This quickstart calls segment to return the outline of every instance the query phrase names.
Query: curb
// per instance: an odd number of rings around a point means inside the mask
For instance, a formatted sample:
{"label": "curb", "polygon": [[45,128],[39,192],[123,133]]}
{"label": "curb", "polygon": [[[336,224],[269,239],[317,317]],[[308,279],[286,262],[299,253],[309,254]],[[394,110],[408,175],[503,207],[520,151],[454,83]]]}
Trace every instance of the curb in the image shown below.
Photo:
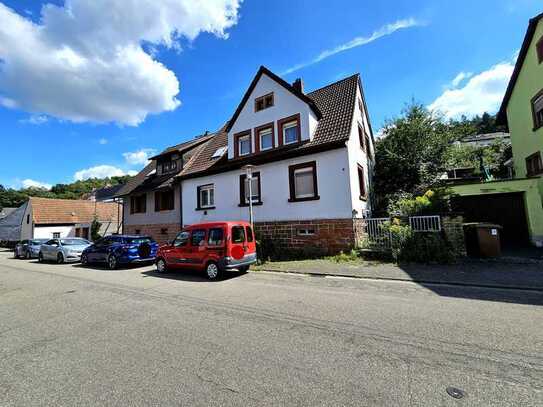
{"label": "curb", "polygon": [[417,283],[424,284],[442,285],[466,287],[479,288],[501,289],[518,290],[535,292],[539,292],[543,293],[543,287],[518,286],[495,284],[477,284],[461,282],[448,282],[441,280],[411,279],[403,278],[394,278],[375,276],[361,276],[337,273],[331,274],[327,274],[312,272],[300,272],[288,270],[272,269],[264,269],[260,270],[249,270],[256,273],[260,272],[264,273],[269,272],[289,274],[313,277],[318,277],[322,278],[327,277],[336,277],[380,281],[396,281]]}

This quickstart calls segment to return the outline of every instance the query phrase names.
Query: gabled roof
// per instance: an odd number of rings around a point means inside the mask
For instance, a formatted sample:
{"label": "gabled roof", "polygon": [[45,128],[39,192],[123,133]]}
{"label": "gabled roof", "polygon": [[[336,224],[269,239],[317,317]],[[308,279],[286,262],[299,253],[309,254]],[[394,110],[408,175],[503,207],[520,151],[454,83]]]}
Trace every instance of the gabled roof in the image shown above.
{"label": "gabled roof", "polygon": [[32,209],[34,224],[62,224],[91,223],[96,216],[99,221],[118,221],[118,203],[107,203],[84,200],[77,200],[55,199],[32,197],[29,199]]}
{"label": "gabled roof", "polygon": [[507,124],[507,107],[513,92],[520,73],[534,36],[539,21],[543,19],[543,12],[530,20],[526,34],[511,78],[498,114],[497,119],[497,124]]}
{"label": "gabled roof", "polygon": [[230,131],[231,128],[235,122],[262,75],[265,74],[273,80],[282,86],[288,91],[303,101],[308,104],[319,120],[322,116],[321,112],[312,99],[275,74],[265,67],[261,66],[252,81],[249,87],[245,93],[241,101],[229,122],[226,128],[226,132]]}
{"label": "gabled roof", "polygon": [[202,135],[198,136],[191,140],[169,147],[162,151],[161,153],[149,158],[149,160],[152,160],[163,155],[169,154],[175,152],[180,153],[180,154],[185,152],[200,144],[201,144],[208,140],[213,135],[207,132]]}
{"label": "gabled roof", "polygon": [[94,198],[96,201],[102,201],[111,199],[115,198],[118,192],[123,188],[125,184],[119,184],[111,186],[102,188],[94,190],[93,192]]}
{"label": "gabled roof", "polygon": [[313,139],[297,145],[280,147],[267,152],[239,159],[228,160],[226,156],[216,159],[212,158],[213,154],[220,148],[228,145],[227,126],[216,134],[205,144],[200,149],[186,166],[179,176],[184,179],[216,173],[242,167],[247,164],[259,164],[346,146],[345,142],[349,139],[356,103],[357,88],[360,82],[359,74],[356,74],[311,92],[306,95],[318,108],[322,115],[318,123]]}

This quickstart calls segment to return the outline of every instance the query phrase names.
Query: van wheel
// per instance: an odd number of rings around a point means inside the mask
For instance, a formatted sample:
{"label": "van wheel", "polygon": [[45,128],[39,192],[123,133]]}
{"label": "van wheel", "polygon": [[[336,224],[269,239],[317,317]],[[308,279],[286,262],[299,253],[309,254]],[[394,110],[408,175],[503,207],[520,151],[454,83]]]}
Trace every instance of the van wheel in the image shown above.
{"label": "van wheel", "polygon": [[206,275],[209,280],[215,280],[219,277],[220,273],[220,271],[218,265],[214,262],[209,262],[206,267]]}
{"label": "van wheel", "polygon": [[169,270],[168,269],[167,265],[164,259],[161,258],[157,260],[156,264],[156,268],[158,273],[165,273]]}

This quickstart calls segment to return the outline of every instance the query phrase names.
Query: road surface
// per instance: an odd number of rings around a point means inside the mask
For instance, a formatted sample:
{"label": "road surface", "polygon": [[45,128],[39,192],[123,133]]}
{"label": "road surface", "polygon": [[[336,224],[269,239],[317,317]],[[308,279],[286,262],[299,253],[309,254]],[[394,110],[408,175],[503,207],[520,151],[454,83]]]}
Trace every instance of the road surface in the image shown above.
{"label": "road surface", "polygon": [[[210,283],[196,273],[180,272],[159,276],[149,267],[115,271],[71,265],[40,264],[36,261],[14,260],[9,252],[0,252],[0,406],[216,406],[341,406],[543,406],[543,294],[536,292],[421,285],[412,283],[311,277],[266,273],[250,273]],[[465,392],[462,400],[451,397],[445,389],[452,386]]]}

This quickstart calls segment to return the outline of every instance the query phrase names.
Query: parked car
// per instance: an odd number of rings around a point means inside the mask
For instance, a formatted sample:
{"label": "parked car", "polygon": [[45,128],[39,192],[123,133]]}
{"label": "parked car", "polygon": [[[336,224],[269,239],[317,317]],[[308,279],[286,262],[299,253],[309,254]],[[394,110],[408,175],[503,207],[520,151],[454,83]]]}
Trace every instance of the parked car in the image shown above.
{"label": "parked car", "polygon": [[23,240],[17,243],[14,250],[14,257],[19,259],[20,258],[24,258],[29,259],[38,257],[41,245],[47,241],[47,239],[30,239],[28,240]]}
{"label": "parked car", "polygon": [[81,260],[82,264],[99,263],[105,263],[109,269],[115,269],[122,264],[145,263],[154,263],[159,246],[150,236],[142,236],[112,235],[104,238],[98,241],[84,250]]}
{"label": "parked car", "polygon": [[60,264],[66,262],[76,262],[80,261],[83,250],[92,244],[87,239],[77,238],[55,238],[48,241],[41,245],[38,257],[39,261],[42,262],[50,260],[55,261]]}
{"label": "parked car", "polygon": [[244,272],[257,261],[255,236],[249,223],[241,221],[226,221],[197,224],[192,225],[182,230],[170,244],[160,247],[156,260],[157,271],[162,273],[172,269],[179,269],[190,268],[204,271],[209,279],[217,279],[224,271],[235,269]]}

